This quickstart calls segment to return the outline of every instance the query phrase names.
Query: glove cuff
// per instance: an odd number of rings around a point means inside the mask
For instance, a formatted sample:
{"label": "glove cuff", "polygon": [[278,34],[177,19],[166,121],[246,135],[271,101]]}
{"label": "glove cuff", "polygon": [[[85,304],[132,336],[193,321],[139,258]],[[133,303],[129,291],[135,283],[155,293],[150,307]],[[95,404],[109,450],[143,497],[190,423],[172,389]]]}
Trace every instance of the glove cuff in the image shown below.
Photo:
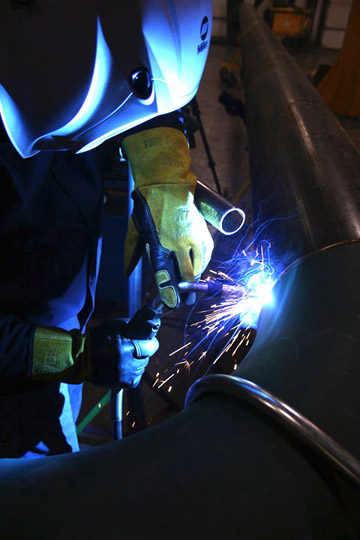
{"label": "glove cuff", "polygon": [[180,130],[173,128],[159,127],[157,128],[149,129],[126,137],[123,142],[123,147],[129,161],[135,184],[135,188],[165,183],[168,184],[177,184],[181,183],[185,184],[192,193],[194,193],[196,184],[196,177],[190,170],[191,164],[191,160],[189,148],[187,140],[184,134]]}
{"label": "glove cuff", "polygon": [[88,339],[77,330],[68,332],[60,328],[48,327],[36,327],[33,341],[31,379],[41,381],[66,382],[77,384],[89,379],[91,376],[91,364],[89,358],[88,350],[89,346]]}

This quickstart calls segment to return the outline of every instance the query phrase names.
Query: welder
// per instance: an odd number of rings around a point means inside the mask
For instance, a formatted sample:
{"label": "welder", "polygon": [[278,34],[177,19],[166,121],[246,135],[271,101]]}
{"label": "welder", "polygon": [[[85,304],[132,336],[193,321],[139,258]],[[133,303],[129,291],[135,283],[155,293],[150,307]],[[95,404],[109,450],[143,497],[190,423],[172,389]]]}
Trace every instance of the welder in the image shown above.
{"label": "welder", "polygon": [[[181,300],[177,285],[179,281],[193,281],[201,275],[210,260],[213,242],[204,220],[194,204],[196,177],[191,171],[190,153],[179,110],[195,96],[205,64],[211,31],[211,0],[113,2],[109,0],[72,2],[9,0],[3,9],[0,32],[1,48],[7,52],[0,60],[0,109],[3,126],[0,141],[1,212],[0,225],[1,266],[0,301],[0,456],[5,457],[34,457],[78,450],[75,423],[81,400],[81,383],[85,381],[107,388],[137,387],[149,359],[160,346],[154,336],[142,340],[129,338],[125,320],[108,320],[89,329],[89,320],[93,311],[101,248],[101,221],[104,197],[104,159],[107,145],[118,145],[129,163],[135,183],[133,215],[130,220],[125,245],[125,272],[129,276],[146,246],[162,302],[170,309],[177,308]],[[159,325],[158,315],[155,309],[149,316]]]}

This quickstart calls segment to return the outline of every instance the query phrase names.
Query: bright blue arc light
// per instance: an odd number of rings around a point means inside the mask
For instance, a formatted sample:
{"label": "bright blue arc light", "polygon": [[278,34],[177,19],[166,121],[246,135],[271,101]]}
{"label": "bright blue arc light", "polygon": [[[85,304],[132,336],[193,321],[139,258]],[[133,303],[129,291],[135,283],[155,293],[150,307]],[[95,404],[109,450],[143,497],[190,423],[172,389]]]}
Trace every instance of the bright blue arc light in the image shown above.
{"label": "bright blue arc light", "polygon": [[246,281],[245,287],[246,293],[243,299],[237,304],[238,316],[244,326],[248,326],[254,328],[256,328],[259,315],[263,306],[271,304],[273,301],[272,289],[274,284],[270,276],[262,271],[252,274]]}

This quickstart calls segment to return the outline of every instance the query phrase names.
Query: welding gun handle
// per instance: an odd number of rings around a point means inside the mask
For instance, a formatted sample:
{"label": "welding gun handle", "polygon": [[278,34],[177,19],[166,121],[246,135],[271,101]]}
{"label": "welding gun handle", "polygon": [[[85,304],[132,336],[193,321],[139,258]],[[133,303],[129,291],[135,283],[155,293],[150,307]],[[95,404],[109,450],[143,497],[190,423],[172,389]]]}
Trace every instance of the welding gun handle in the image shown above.
{"label": "welding gun handle", "polygon": [[[129,339],[152,339],[157,333],[160,327],[160,317],[163,305],[160,299],[160,294],[156,298],[137,311],[124,328],[123,335]],[[111,393],[110,405],[113,440],[117,441],[122,439],[122,415],[123,389],[113,389]]]}
{"label": "welding gun handle", "polygon": [[129,339],[151,339],[156,336],[161,324],[160,317],[162,310],[163,304],[157,300],[157,296],[153,301],[146,304],[135,313],[124,329],[123,336]]}

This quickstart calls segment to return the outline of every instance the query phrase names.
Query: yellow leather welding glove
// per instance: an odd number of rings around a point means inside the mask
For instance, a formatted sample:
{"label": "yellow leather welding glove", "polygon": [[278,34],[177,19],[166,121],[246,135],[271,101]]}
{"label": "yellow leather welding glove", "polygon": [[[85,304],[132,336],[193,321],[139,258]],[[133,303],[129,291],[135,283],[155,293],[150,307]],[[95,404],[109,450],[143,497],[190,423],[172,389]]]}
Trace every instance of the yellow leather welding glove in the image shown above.
{"label": "yellow leather welding glove", "polygon": [[127,276],[131,274],[146,246],[162,301],[168,308],[177,308],[181,302],[177,286],[179,281],[193,281],[201,275],[210,261],[213,248],[213,241],[204,219],[194,204],[194,195],[197,178],[190,170],[191,160],[187,139],[181,131],[174,128],[159,127],[143,131],[126,137],[123,142],[123,148],[129,161],[135,184],[135,188],[132,194],[134,202],[134,210],[129,222],[128,234],[125,243],[125,272]]}
{"label": "yellow leather welding glove", "polygon": [[38,326],[35,330],[32,347],[32,352],[30,360],[30,377],[34,380],[61,382],[68,382],[76,384],[88,380],[91,376],[91,366],[87,346],[85,352],[85,346],[89,344],[85,335],[80,334],[78,330],[67,331],[59,328]]}
{"label": "yellow leather welding glove", "polygon": [[134,339],[127,337],[129,324],[122,319],[112,319],[92,328],[84,336],[77,330],[68,331],[52,327],[37,327],[33,339],[32,352],[29,362],[28,376],[34,381],[65,382],[77,384],[87,380],[95,385],[109,388],[136,387],[139,383],[150,358],[157,350],[160,345],[155,337],[156,331],[152,331],[151,335],[142,339]]}

